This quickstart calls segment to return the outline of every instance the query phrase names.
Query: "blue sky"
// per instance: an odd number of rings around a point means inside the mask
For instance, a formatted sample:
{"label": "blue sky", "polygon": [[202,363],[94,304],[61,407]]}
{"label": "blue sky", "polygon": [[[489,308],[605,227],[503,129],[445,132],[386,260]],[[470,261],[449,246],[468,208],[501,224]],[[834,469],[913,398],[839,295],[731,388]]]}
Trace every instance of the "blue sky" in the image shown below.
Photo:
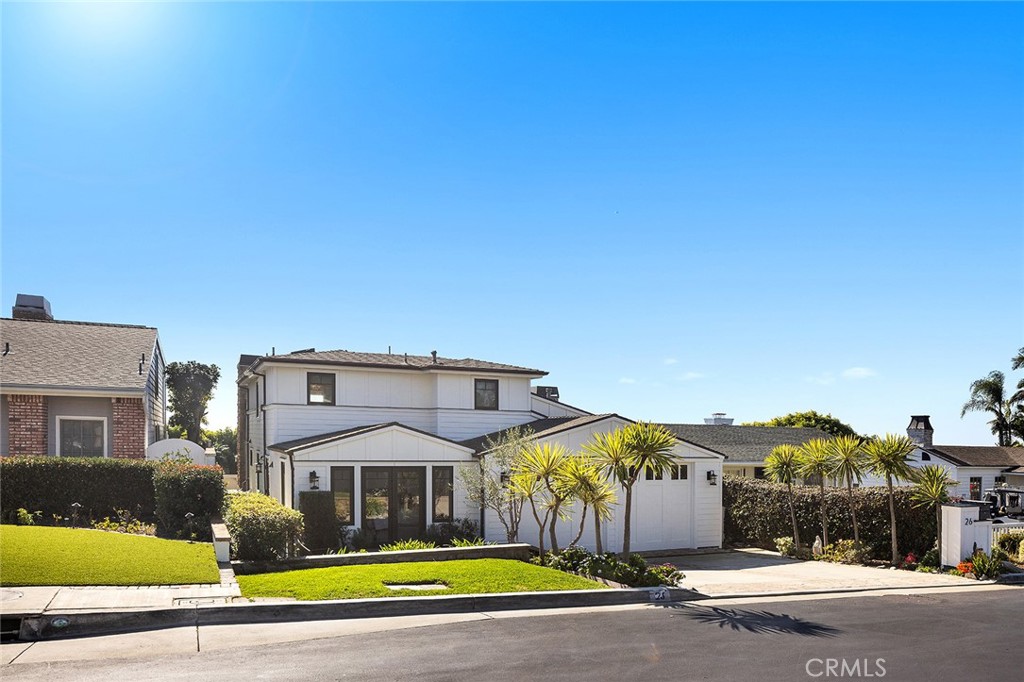
{"label": "blue sky", "polygon": [[982,415],[958,416],[972,380],[1008,365],[1024,334],[1024,4],[381,3],[4,4],[2,11],[2,303],[7,315],[17,292],[46,295],[57,318],[149,324],[158,327],[167,358],[218,363],[225,374],[209,411],[214,427],[234,423],[233,369],[239,355],[313,347],[480,358],[547,369],[565,401],[592,410],[661,421],[696,422],[718,410],[744,422],[807,409],[833,413],[863,433],[902,432],[911,414],[931,414],[938,443],[993,443]]}

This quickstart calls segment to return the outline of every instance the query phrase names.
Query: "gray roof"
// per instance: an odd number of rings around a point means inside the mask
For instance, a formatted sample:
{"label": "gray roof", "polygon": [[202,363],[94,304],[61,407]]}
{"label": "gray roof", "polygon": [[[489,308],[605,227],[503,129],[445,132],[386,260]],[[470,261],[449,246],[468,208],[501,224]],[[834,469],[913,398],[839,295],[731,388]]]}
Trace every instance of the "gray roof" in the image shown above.
{"label": "gray roof", "polygon": [[444,441],[452,444],[465,446],[462,444],[400,423],[392,420],[391,422],[363,425],[346,429],[277,443],[269,446],[269,449],[290,454],[312,447],[331,443],[393,427],[398,427],[424,435],[434,439]]}
{"label": "gray roof", "polygon": [[[520,425],[518,428],[531,430],[533,438],[542,438],[605,420],[614,417],[625,419],[611,412],[606,414],[590,415],[575,417],[560,417],[540,419]],[[493,442],[499,440],[501,436],[509,432],[512,428],[508,428],[459,442],[462,445],[468,447],[479,453],[486,451],[486,447],[488,440]]]}
{"label": "gray roof", "polygon": [[830,434],[815,428],[715,425],[701,424],[663,424],[678,437],[685,441],[695,444],[725,456],[728,463],[737,462],[763,462],[774,447],[781,444],[801,445],[809,440],[816,438],[830,439]]}
{"label": "gray roof", "polygon": [[[144,391],[157,340],[157,330],[152,327],[63,321],[49,321],[1,318],[0,323],[0,351],[10,345],[9,353],[0,358],[0,380],[6,388],[18,387],[86,389],[131,392]],[[145,361],[140,375],[139,364],[144,354]]]}
{"label": "gray roof", "polygon": [[959,466],[997,467],[1004,468],[1012,468],[1024,466],[1024,448],[995,446],[971,446],[936,445],[925,449]]}
{"label": "gray roof", "polygon": [[318,364],[343,366],[384,368],[423,371],[441,370],[460,371],[480,371],[543,376],[548,373],[541,370],[468,358],[458,359],[438,357],[436,363],[432,356],[420,356],[401,354],[356,352],[344,350],[321,351],[309,350],[290,353],[259,357],[257,364],[271,362]]}

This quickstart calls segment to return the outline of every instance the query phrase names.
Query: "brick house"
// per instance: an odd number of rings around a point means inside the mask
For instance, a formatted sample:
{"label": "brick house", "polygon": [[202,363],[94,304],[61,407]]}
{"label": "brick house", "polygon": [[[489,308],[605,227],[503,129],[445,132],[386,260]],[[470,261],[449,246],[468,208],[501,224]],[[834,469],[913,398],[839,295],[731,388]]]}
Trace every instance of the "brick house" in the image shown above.
{"label": "brick house", "polygon": [[97,456],[144,459],[147,445],[166,437],[166,392],[164,362],[156,328],[143,326],[55,320],[45,297],[18,294],[11,318],[0,318],[0,455],[19,455]]}

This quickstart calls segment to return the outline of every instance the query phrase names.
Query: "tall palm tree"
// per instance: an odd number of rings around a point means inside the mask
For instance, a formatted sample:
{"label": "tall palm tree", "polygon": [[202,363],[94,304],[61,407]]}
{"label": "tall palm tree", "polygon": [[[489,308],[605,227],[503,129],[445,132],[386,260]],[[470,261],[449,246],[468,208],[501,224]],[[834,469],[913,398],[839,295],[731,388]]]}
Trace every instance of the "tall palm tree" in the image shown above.
{"label": "tall palm tree", "polygon": [[822,539],[825,546],[829,545],[827,509],[825,489],[825,481],[832,473],[834,466],[827,440],[816,438],[808,441],[799,448],[799,474],[805,478],[817,478],[820,491],[820,507],[822,530]]}
{"label": "tall palm tree", "polygon": [[662,425],[645,422],[634,422],[623,428],[623,436],[631,461],[629,476],[623,485],[625,489],[623,545],[622,554],[625,558],[630,554],[632,501],[633,488],[642,473],[650,472],[659,478],[676,460],[673,450],[678,441],[674,434]]}
{"label": "tall palm tree", "polygon": [[846,484],[852,520],[854,539],[854,544],[860,546],[856,505],[853,490],[853,483],[861,483],[866,465],[860,438],[845,436],[840,436],[828,442],[828,447],[833,464],[833,470],[832,475]]}
{"label": "tall palm tree", "polygon": [[[517,495],[528,501],[533,516],[538,526],[538,543],[539,555],[543,563],[545,555],[545,543],[544,538],[548,520],[550,516],[550,508],[541,497],[544,489],[540,479],[535,475],[514,470],[509,479],[509,488]],[[542,509],[544,512],[543,516],[539,513]]]}
{"label": "tall palm tree", "polygon": [[796,517],[792,484],[799,476],[799,449],[790,444],[781,444],[774,447],[771,452],[765,460],[765,472],[770,481],[787,484],[788,500],[793,533],[794,546],[799,549],[800,545],[799,530]]}
{"label": "tall palm tree", "polygon": [[546,518],[550,518],[549,530],[551,542],[551,551],[557,554],[558,548],[556,533],[556,522],[562,505],[566,502],[571,491],[559,487],[557,483],[563,469],[571,458],[568,451],[562,444],[542,443],[535,443],[523,450],[518,467],[519,473],[534,476],[542,485],[546,493],[544,502],[547,509]]}
{"label": "tall palm tree", "polygon": [[1016,370],[1024,368],[1024,346],[1018,350],[1017,354],[1013,357],[1012,362],[1012,369]]}
{"label": "tall palm tree", "polygon": [[621,428],[609,433],[595,433],[588,442],[583,445],[583,451],[591,460],[606,479],[611,479],[622,485],[628,480],[632,463],[632,456],[627,446]]}
{"label": "tall palm tree", "polygon": [[870,440],[863,445],[869,471],[877,475],[885,477],[889,499],[892,563],[897,564],[899,560],[893,487],[894,480],[909,480],[913,475],[907,458],[917,446],[907,437],[902,435],[888,434],[883,438],[877,438]]}
{"label": "tall palm tree", "polygon": [[937,530],[937,537],[936,544],[941,558],[941,532],[942,520],[941,505],[949,500],[948,488],[956,483],[950,478],[947,468],[931,464],[918,469],[915,474],[915,485],[911,493],[912,499],[916,507],[934,507],[936,512]]}
{"label": "tall palm tree", "polygon": [[971,411],[986,412],[994,416],[989,423],[993,434],[997,435],[998,445],[1003,446],[1008,446],[1012,445],[1012,439],[1010,422],[1013,417],[1013,410],[1016,404],[1024,400],[1024,385],[1021,386],[1022,390],[1007,400],[1005,393],[1005,377],[1003,373],[998,371],[991,371],[987,377],[975,381],[970,385],[971,397],[962,407],[961,418]]}

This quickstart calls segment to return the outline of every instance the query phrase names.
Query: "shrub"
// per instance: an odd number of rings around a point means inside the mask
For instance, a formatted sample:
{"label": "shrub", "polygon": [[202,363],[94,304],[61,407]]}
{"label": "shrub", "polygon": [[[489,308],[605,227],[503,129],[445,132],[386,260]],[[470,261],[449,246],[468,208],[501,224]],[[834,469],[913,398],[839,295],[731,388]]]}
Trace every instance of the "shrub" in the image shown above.
{"label": "shrub", "polygon": [[407,539],[403,540],[399,540],[389,544],[381,545],[380,552],[386,552],[410,550],[432,549],[437,546],[432,542],[416,539]]}
{"label": "shrub", "polygon": [[303,543],[313,553],[333,552],[340,547],[340,526],[336,512],[333,491],[317,491],[303,491],[299,493],[299,508],[304,518],[304,536]]}
{"label": "shrub", "polygon": [[972,557],[973,572],[978,579],[994,579],[998,577],[1002,571],[1001,561],[996,557],[980,551]]}
{"label": "shrub", "polygon": [[117,517],[112,521],[110,517],[106,517],[101,521],[92,522],[92,528],[99,530],[129,534],[152,536],[156,535],[156,526],[153,524],[147,524],[133,517],[131,513],[127,510],[117,510]]}
{"label": "shrub", "polygon": [[926,567],[935,568],[939,567],[940,559],[939,549],[934,547],[923,554],[919,562],[919,567]]}
{"label": "shrub", "polygon": [[665,585],[674,586],[683,576],[672,564],[648,566],[646,560],[638,554],[631,554],[625,562],[612,552],[601,554],[593,554],[584,548],[577,546],[570,546],[557,555],[549,554],[546,560],[547,565],[558,570],[596,577],[636,587]]}
{"label": "shrub", "polygon": [[478,537],[479,538],[469,539],[455,538],[452,542],[452,547],[466,547],[483,546],[487,544],[483,539]]}
{"label": "shrub", "polygon": [[[0,457],[0,515],[6,520],[16,520],[16,509],[39,510],[46,519],[63,520],[73,518],[77,525],[88,525],[89,520],[116,515],[116,509],[128,509],[139,519],[153,520],[155,509],[153,477],[156,464],[148,461],[104,458],[80,458],[37,456]],[[80,505],[77,511],[71,507],[76,503]]]}
{"label": "shrub", "polygon": [[22,525],[29,526],[34,525],[37,519],[42,515],[42,511],[29,512],[27,509],[21,508],[16,509],[16,517],[15,521],[16,525]]}
{"label": "shrub", "polygon": [[[859,563],[864,560],[864,555],[862,547],[858,547],[853,540],[839,540],[824,547],[822,553],[817,559],[835,563]],[[909,562],[904,563],[916,563],[916,561]],[[913,557],[912,553],[909,557]]]}
{"label": "shrub", "polygon": [[356,551],[364,552],[368,550],[377,548],[377,544],[374,539],[373,534],[367,531],[363,528],[355,528],[348,537],[346,545]]}
{"label": "shrub", "polygon": [[974,574],[974,569],[972,561],[961,561],[957,566],[955,570],[961,575]]}
{"label": "shrub", "polygon": [[451,521],[434,523],[427,527],[424,538],[438,546],[452,546],[455,540],[474,540],[479,538],[479,526],[477,522],[467,518],[456,518]]}
{"label": "shrub", "polygon": [[1009,557],[1015,557],[1019,552],[1021,547],[1024,542],[1024,530],[1010,530],[1004,532],[997,537],[996,546],[1005,552]]}
{"label": "shrub", "polygon": [[229,494],[225,521],[232,538],[232,553],[238,560],[273,560],[292,555],[296,541],[301,537],[303,529],[303,518],[301,513],[286,507],[273,498],[256,492]]}
{"label": "shrub", "polygon": [[[786,486],[763,480],[723,476],[723,494],[725,541],[773,549],[775,538],[792,534]],[[887,491],[880,486],[854,489],[860,537],[867,558],[887,558],[891,556],[888,499]],[[898,545],[902,552],[922,553],[933,545],[936,537],[935,509],[913,506],[910,487],[895,488]],[[794,503],[800,536],[805,543],[821,533],[819,488],[810,486],[795,486]],[[846,488],[827,488],[825,492],[829,511],[829,537],[848,537],[853,533]]]}
{"label": "shrub", "polygon": [[785,556],[792,556],[795,548],[795,545],[792,537],[788,536],[780,537],[774,539],[776,551]]}
{"label": "shrub", "polygon": [[158,530],[161,535],[167,537],[209,541],[211,537],[210,517],[219,516],[223,507],[225,492],[223,473],[219,466],[203,466],[169,461],[160,463],[156,466],[153,482]]}

